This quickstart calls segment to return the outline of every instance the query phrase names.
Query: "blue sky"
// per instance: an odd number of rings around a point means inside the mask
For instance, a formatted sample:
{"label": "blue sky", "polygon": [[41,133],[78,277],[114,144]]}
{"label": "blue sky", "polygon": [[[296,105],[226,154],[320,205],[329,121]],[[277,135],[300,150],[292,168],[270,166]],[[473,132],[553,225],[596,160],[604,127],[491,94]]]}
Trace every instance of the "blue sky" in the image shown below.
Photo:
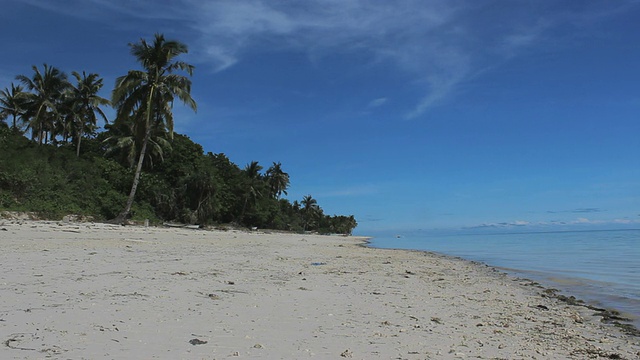
{"label": "blue sky", "polygon": [[205,151],[227,154],[240,167],[255,159],[265,166],[279,160],[293,179],[288,198],[294,200],[311,193],[328,214],[354,214],[359,222],[358,233],[392,229],[435,228],[483,228],[552,229],[570,226],[640,227],[640,21],[640,1],[527,1],[423,0],[387,1],[359,0],[291,1],[269,0],[175,0],[171,1],[79,0],[10,0],[3,2],[0,21],[3,55],[0,64],[0,87],[7,87],[17,74],[31,74],[31,65],[51,64],[63,70],[96,72],[105,78],[104,96],[108,96],[116,77],[137,66],[126,45],[159,32],[188,44],[190,52],[183,60],[196,65],[192,94],[199,107],[197,114],[181,106],[175,107],[176,129],[204,146]]}

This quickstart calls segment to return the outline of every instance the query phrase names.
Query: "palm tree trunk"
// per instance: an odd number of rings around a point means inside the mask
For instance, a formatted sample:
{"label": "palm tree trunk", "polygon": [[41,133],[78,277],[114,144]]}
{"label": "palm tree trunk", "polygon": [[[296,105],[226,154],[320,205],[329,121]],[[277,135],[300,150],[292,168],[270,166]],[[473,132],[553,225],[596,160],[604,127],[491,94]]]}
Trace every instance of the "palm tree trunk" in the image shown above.
{"label": "palm tree trunk", "polygon": [[77,147],[77,149],[76,153],[77,157],[79,157],[81,142],[82,137],[82,133],[83,132],[79,131]]}
{"label": "palm tree trunk", "polygon": [[131,190],[126,204],[124,209],[112,222],[122,224],[129,214],[133,203],[139,182],[148,143],[150,139],[152,130],[151,127],[151,115],[152,103],[154,91],[153,85],[149,91],[149,96],[147,100],[146,121],[146,131],[137,165]]}
{"label": "palm tree trunk", "polygon": [[240,216],[240,221],[244,222],[244,217],[248,200],[248,195],[245,199]]}
{"label": "palm tree trunk", "polygon": [[126,219],[129,215],[135,196],[139,182],[143,164],[146,154],[146,150],[147,146],[151,133],[151,129],[148,129],[144,139],[137,165],[132,186],[127,202],[123,211],[111,222],[122,224]]}

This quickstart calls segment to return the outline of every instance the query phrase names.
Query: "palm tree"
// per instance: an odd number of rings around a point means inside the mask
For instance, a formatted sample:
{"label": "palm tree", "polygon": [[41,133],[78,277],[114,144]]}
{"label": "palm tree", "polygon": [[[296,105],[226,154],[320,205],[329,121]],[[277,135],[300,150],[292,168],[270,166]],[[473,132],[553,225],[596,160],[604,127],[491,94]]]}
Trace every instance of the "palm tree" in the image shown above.
{"label": "palm tree", "polygon": [[[145,132],[136,130],[136,123],[132,121],[127,121],[117,120],[112,124],[107,124],[105,127],[111,135],[102,141],[107,145],[105,156],[115,157],[117,161],[124,165],[134,169],[136,165],[137,156],[140,152],[144,138]],[[165,138],[168,135],[164,129],[155,129],[148,141],[145,162],[145,167],[153,167],[154,159],[164,160],[164,153],[165,149],[171,149],[171,143]]]}
{"label": "palm tree", "polygon": [[142,66],[144,70],[131,70],[124,76],[118,78],[112,94],[112,103],[117,107],[117,118],[124,121],[129,120],[135,121],[137,128],[144,131],[144,136],[139,155],[131,191],[124,209],[114,221],[121,222],[129,215],[138,185],[149,142],[155,130],[160,129],[166,129],[169,139],[173,136],[173,119],[172,108],[175,96],[195,111],[198,107],[190,95],[191,85],[191,80],[183,75],[173,74],[178,70],[184,71],[191,77],[194,67],[184,62],[175,60],[177,56],[188,52],[187,46],[180,42],[171,40],[166,40],[162,34],[156,34],[152,43],[148,43],[145,39],[141,39],[139,43],[129,44],[132,54]]}
{"label": "palm tree", "polygon": [[55,131],[57,123],[60,122],[62,115],[61,107],[63,96],[69,85],[66,74],[62,72],[58,69],[44,64],[42,74],[36,66],[31,66],[35,74],[30,78],[23,75],[19,75],[15,78],[23,83],[30,92],[25,96],[25,104],[26,110],[25,115],[28,119],[27,129],[31,129],[33,140],[38,139],[40,144],[45,143],[49,140],[55,141]]}
{"label": "palm tree", "polygon": [[92,73],[88,75],[83,71],[82,76],[77,72],[73,71],[72,74],[77,80],[77,85],[71,86],[68,94],[69,110],[69,114],[71,118],[71,129],[75,134],[76,148],[77,156],[79,156],[82,137],[86,134],[93,134],[97,127],[97,115],[101,116],[104,121],[108,123],[107,117],[99,106],[110,105],[110,101],[99,96],[98,93],[103,85],[103,81],[98,74]]}
{"label": "palm tree", "polygon": [[17,121],[23,117],[25,110],[25,96],[24,89],[22,86],[11,83],[11,87],[0,91],[0,119],[3,120],[8,119],[11,115],[12,119],[12,124],[11,128],[15,130],[18,128]]}
{"label": "palm tree", "polygon": [[263,168],[257,161],[253,161],[246,165],[243,171],[246,178],[244,202],[241,214],[240,219],[244,219],[245,212],[250,199],[252,204],[255,204],[260,197],[262,197],[262,190],[263,180],[262,176],[260,172]]}
{"label": "palm tree", "polygon": [[289,186],[290,180],[288,173],[284,172],[281,167],[281,162],[273,162],[272,166],[266,171],[267,179],[272,196],[279,199],[282,193],[287,194],[286,190]]}
{"label": "palm tree", "polygon": [[321,211],[316,199],[313,199],[311,195],[307,195],[303,197],[301,202],[304,221],[304,230],[306,231],[308,226],[313,224],[315,219],[317,218]]}

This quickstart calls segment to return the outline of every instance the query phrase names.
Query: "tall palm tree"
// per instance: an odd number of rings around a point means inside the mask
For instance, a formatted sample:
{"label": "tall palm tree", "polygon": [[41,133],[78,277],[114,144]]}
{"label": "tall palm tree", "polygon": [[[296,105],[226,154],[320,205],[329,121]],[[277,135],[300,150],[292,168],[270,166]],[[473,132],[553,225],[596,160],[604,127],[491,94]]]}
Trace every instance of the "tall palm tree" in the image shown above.
{"label": "tall palm tree", "polygon": [[6,88],[0,92],[0,119],[5,120],[12,116],[12,123],[11,128],[15,130],[18,128],[17,121],[22,120],[25,110],[25,105],[26,95],[22,86],[11,83],[10,89]]}
{"label": "tall palm tree", "polygon": [[97,95],[103,85],[103,81],[98,74],[92,73],[88,75],[83,71],[82,76],[77,72],[73,71],[72,74],[77,80],[77,85],[71,85],[67,98],[69,103],[69,113],[72,123],[71,129],[75,136],[77,157],[79,156],[82,137],[86,134],[93,134],[97,127],[97,114],[108,124],[108,119],[100,107],[110,105],[110,101]]}
{"label": "tall palm tree", "polygon": [[142,66],[144,70],[131,70],[124,76],[118,78],[112,94],[112,103],[117,107],[117,117],[124,120],[129,119],[136,122],[136,126],[144,130],[144,136],[138,160],[131,191],[124,209],[114,221],[121,222],[129,215],[138,185],[149,142],[155,129],[167,129],[168,138],[172,138],[173,130],[173,119],[172,108],[175,97],[195,111],[198,107],[190,95],[191,87],[191,81],[188,77],[173,73],[178,70],[186,72],[191,77],[194,67],[182,61],[177,61],[175,57],[188,52],[187,46],[180,42],[172,40],[166,40],[162,34],[156,34],[152,42],[148,43],[145,39],[141,39],[139,43],[129,44],[132,54]]}
{"label": "tall palm tree", "polygon": [[311,195],[307,195],[303,197],[301,203],[304,222],[304,230],[306,231],[308,226],[314,224],[315,220],[318,216],[320,214],[321,210],[317,203],[317,199],[313,199]]}
{"label": "tall palm tree", "polygon": [[23,83],[31,93],[27,93],[25,102],[26,110],[25,115],[28,119],[27,129],[31,129],[32,133],[32,139],[38,139],[40,144],[45,143],[49,140],[55,141],[55,131],[57,123],[62,119],[62,111],[61,111],[63,96],[69,85],[66,74],[58,69],[44,64],[42,74],[36,66],[31,66],[35,74],[30,78],[23,75],[19,75],[15,78]]}
{"label": "tall palm tree", "polygon": [[273,162],[272,166],[266,171],[267,181],[269,185],[270,191],[272,196],[279,199],[282,193],[287,194],[286,190],[289,186],[290,180],[288,173],[284,172],[281,167],[282,166],[280,162]]}

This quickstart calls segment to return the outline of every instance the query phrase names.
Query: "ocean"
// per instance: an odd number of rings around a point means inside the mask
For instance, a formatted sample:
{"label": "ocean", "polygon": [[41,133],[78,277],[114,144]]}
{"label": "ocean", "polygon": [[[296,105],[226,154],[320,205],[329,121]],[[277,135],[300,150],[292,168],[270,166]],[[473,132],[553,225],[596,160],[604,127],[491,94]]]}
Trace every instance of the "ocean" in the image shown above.
{"label": "ocean", "polygon": [[421,250],[435,252],[481,262],[516,276],[533,280],[548,288],[559,289],[564,296],[573,296],[595,306],[617,310],[627,317],[632,318],[635,326],[640,328],[640,230],[625,230],[572,231],[554,232],[506,233],[475,233],[471,234],[457,233],[436,233],[425,231],[374,234],[370,243],[371,247]]}

